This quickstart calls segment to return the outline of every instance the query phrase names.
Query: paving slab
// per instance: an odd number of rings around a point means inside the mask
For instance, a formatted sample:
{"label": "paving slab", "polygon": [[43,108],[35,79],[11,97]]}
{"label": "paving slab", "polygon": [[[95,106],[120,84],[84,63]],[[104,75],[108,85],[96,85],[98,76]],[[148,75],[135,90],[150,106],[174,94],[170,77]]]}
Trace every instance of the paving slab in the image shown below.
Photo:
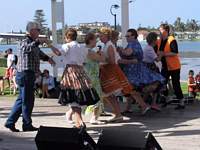
{"label": "paving slab", "polygon": [[[120,123],[107,124],[101,125],[93,125],[89,124],[90,115],[84,116],[85,122],[86,120],[87,130],[91,137],[98,142],[99,134],[103,129],[114,129],[123,130],[152,132],[158,142],[164,150],[200,150],[200,102],[197,101],[192,104],[187,105],[186,110],[174,110],[175,106],[171,105],[166,108],[163,108],[161,112],[157,112],[151,111],[144,116],[141,115],[139,109],[134,105],[134,113],[126,117],[124,122]],[[0,150],[37,150],[34,139],[37,132],[25,132],[13,133],[6,129],[4,125],[15,99],[14,97],[0,97]],[[73,125],[67,123],[65,119],[65,113],[69,107],[65,106],[61,106],[58,104],[56,99],[36,99],[32,118],[33,120],[33,125],[37,127],[41,125],[45,126],[60,127],[72,127]],[[21,130],[22,123],[22,119],[20,118],[15,126]],[[100,120],[108,120],[110,117],[100,117]],[[124,107],[123,102],[120,107]]]}

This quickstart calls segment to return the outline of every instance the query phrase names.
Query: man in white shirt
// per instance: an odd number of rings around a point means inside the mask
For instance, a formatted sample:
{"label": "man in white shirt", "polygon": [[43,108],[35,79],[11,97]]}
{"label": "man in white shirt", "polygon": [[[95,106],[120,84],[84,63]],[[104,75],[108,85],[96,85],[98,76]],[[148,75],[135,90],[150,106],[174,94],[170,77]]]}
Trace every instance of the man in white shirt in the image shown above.
{"label": "man in white shirt", "polygon": [[[15,62],[16,64],[16,59],[14,54],[13,53],[11,48],[7,49],[9,50],[6,50],[7,63],[7,67],[5,77],[5,79],[7,79],[9,87],[10,87],[10,83],[13,79],[14,73],[15,71],[14,70],[16,69],[16,65]],[[14,83],[15,85],[14,86],[16,87],[15,81]]]}
{"label": "man in white shirt", "polygon": [[7,68],[15,68],[15,56],[12,52],[12,50],[10,47],[7,51],[8,56],[7,57]]}

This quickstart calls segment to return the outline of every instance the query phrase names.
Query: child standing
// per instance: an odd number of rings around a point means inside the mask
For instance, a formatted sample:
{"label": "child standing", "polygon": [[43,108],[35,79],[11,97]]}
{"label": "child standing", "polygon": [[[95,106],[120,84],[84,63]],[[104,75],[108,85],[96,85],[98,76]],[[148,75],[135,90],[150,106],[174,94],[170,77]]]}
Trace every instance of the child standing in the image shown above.
{"label": "child standing", "polygon": [[195,79],[197,91],[200,91],[200,71],[195,77]]}
{"label": "child standing", "polygon": [[194,71],[193,70],[189,70],[188,77],[188,88],[189,96],[195,98],[196,96],[196,88],[197,90],[194,76]]}

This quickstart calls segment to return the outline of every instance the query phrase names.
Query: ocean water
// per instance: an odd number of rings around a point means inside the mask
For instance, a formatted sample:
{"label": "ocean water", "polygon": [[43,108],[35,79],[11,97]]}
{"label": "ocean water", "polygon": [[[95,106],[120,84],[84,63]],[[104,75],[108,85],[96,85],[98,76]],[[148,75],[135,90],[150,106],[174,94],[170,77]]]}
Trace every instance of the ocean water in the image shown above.
{"label": "ocean water", "polygon": [[[199,72],[200,72],[200,58],[181,58],[182,69],[181,70],[181,80],[187,80],[188,72],[190,69],[194,70],[195,74]],[[179,51],[182,52],[199,52],[200,54],[200,42],[184,41],[178,41]],[[12,48],[14,53],[17,53],[17,45],[0,45],[0,53],[3,53],[6,49],[11,48]],[[53,70],[51,66],[46,63],[42,63],[41,66],[41,70],[45,69],[43,68],[47,68],[49,69],[51,74],[52,74],[52,70]],[[47,48],[41,48],[44,52],[48,54],[51,53],[51,49]],[[143,47],[147,44],[145,42],[141,42],[142,47]],[[61,70],[58,72],[62,72],[62,68]],[[59,75],[61,74],[63,73],[59,73]]]}
{"label": "ocean water", "polygon": [[[195,41],[197,42],[191,41],[178,41],[178,45],[180,53],[181,52],[200,52],[200,41]],[[11,48],[13,49],[14,53],[17,53],[17,47],[19,46],[15,45],[0,45],[0,53],[3,53],[6,49]],[[47,53],[49,53],[52,51],[48,48],[42,48],[43,51]],[[141,42],[142,47],[144,47],[146,44],[146,42]]]}
{"label": "ocean water", "polygon": [[[188,73],[190,69],[194,70],[195,74],[195,75],[200,72],[200,58],[181,58],[181,72],[180,77],[182,81],[187,81]],[[43,70],[47,68],[49,69],[51,74],[52,74],[53,70],[52,66],[50,64],[46,63],[42,63],[41,66],[41,70]],[[61,76],[63,71],[63,70],[61,67],[58,71],[58,75]]]}
{"label": "ocean water", "polygon": [[[7,50],[8,48],[12,48],[13,49],[13,53],[17,54],[18,45],[0,45],[0,53],[4,53],[6,49]],[[46,53],[51,53],[51,49],[47,48],[40,48]]]}

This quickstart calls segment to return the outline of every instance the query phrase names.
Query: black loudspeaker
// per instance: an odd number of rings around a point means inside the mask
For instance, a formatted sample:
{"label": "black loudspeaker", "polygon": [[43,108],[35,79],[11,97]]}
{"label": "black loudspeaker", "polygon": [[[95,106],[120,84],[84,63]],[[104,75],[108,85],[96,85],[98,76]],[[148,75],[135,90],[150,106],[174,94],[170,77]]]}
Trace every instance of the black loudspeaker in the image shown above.
{"label": "black loudspeaker", "polygon": [[95,150],[96,148],[96,144],[93,140],[88,134],[85,130],[80,131],[82,130],[75,128],[64,128],[52,127],[48,127],[40,126],[40,127],[35,138],[35,140],[38,150]]}
{"label": "black loudspeaker", "polygon": [[120,130],[106,129],[104,130],[103,130],[99,138],[97,145],[97,150],[162,150],[162,149],[154,137],[149,131],[148,133],[136,131]]}

